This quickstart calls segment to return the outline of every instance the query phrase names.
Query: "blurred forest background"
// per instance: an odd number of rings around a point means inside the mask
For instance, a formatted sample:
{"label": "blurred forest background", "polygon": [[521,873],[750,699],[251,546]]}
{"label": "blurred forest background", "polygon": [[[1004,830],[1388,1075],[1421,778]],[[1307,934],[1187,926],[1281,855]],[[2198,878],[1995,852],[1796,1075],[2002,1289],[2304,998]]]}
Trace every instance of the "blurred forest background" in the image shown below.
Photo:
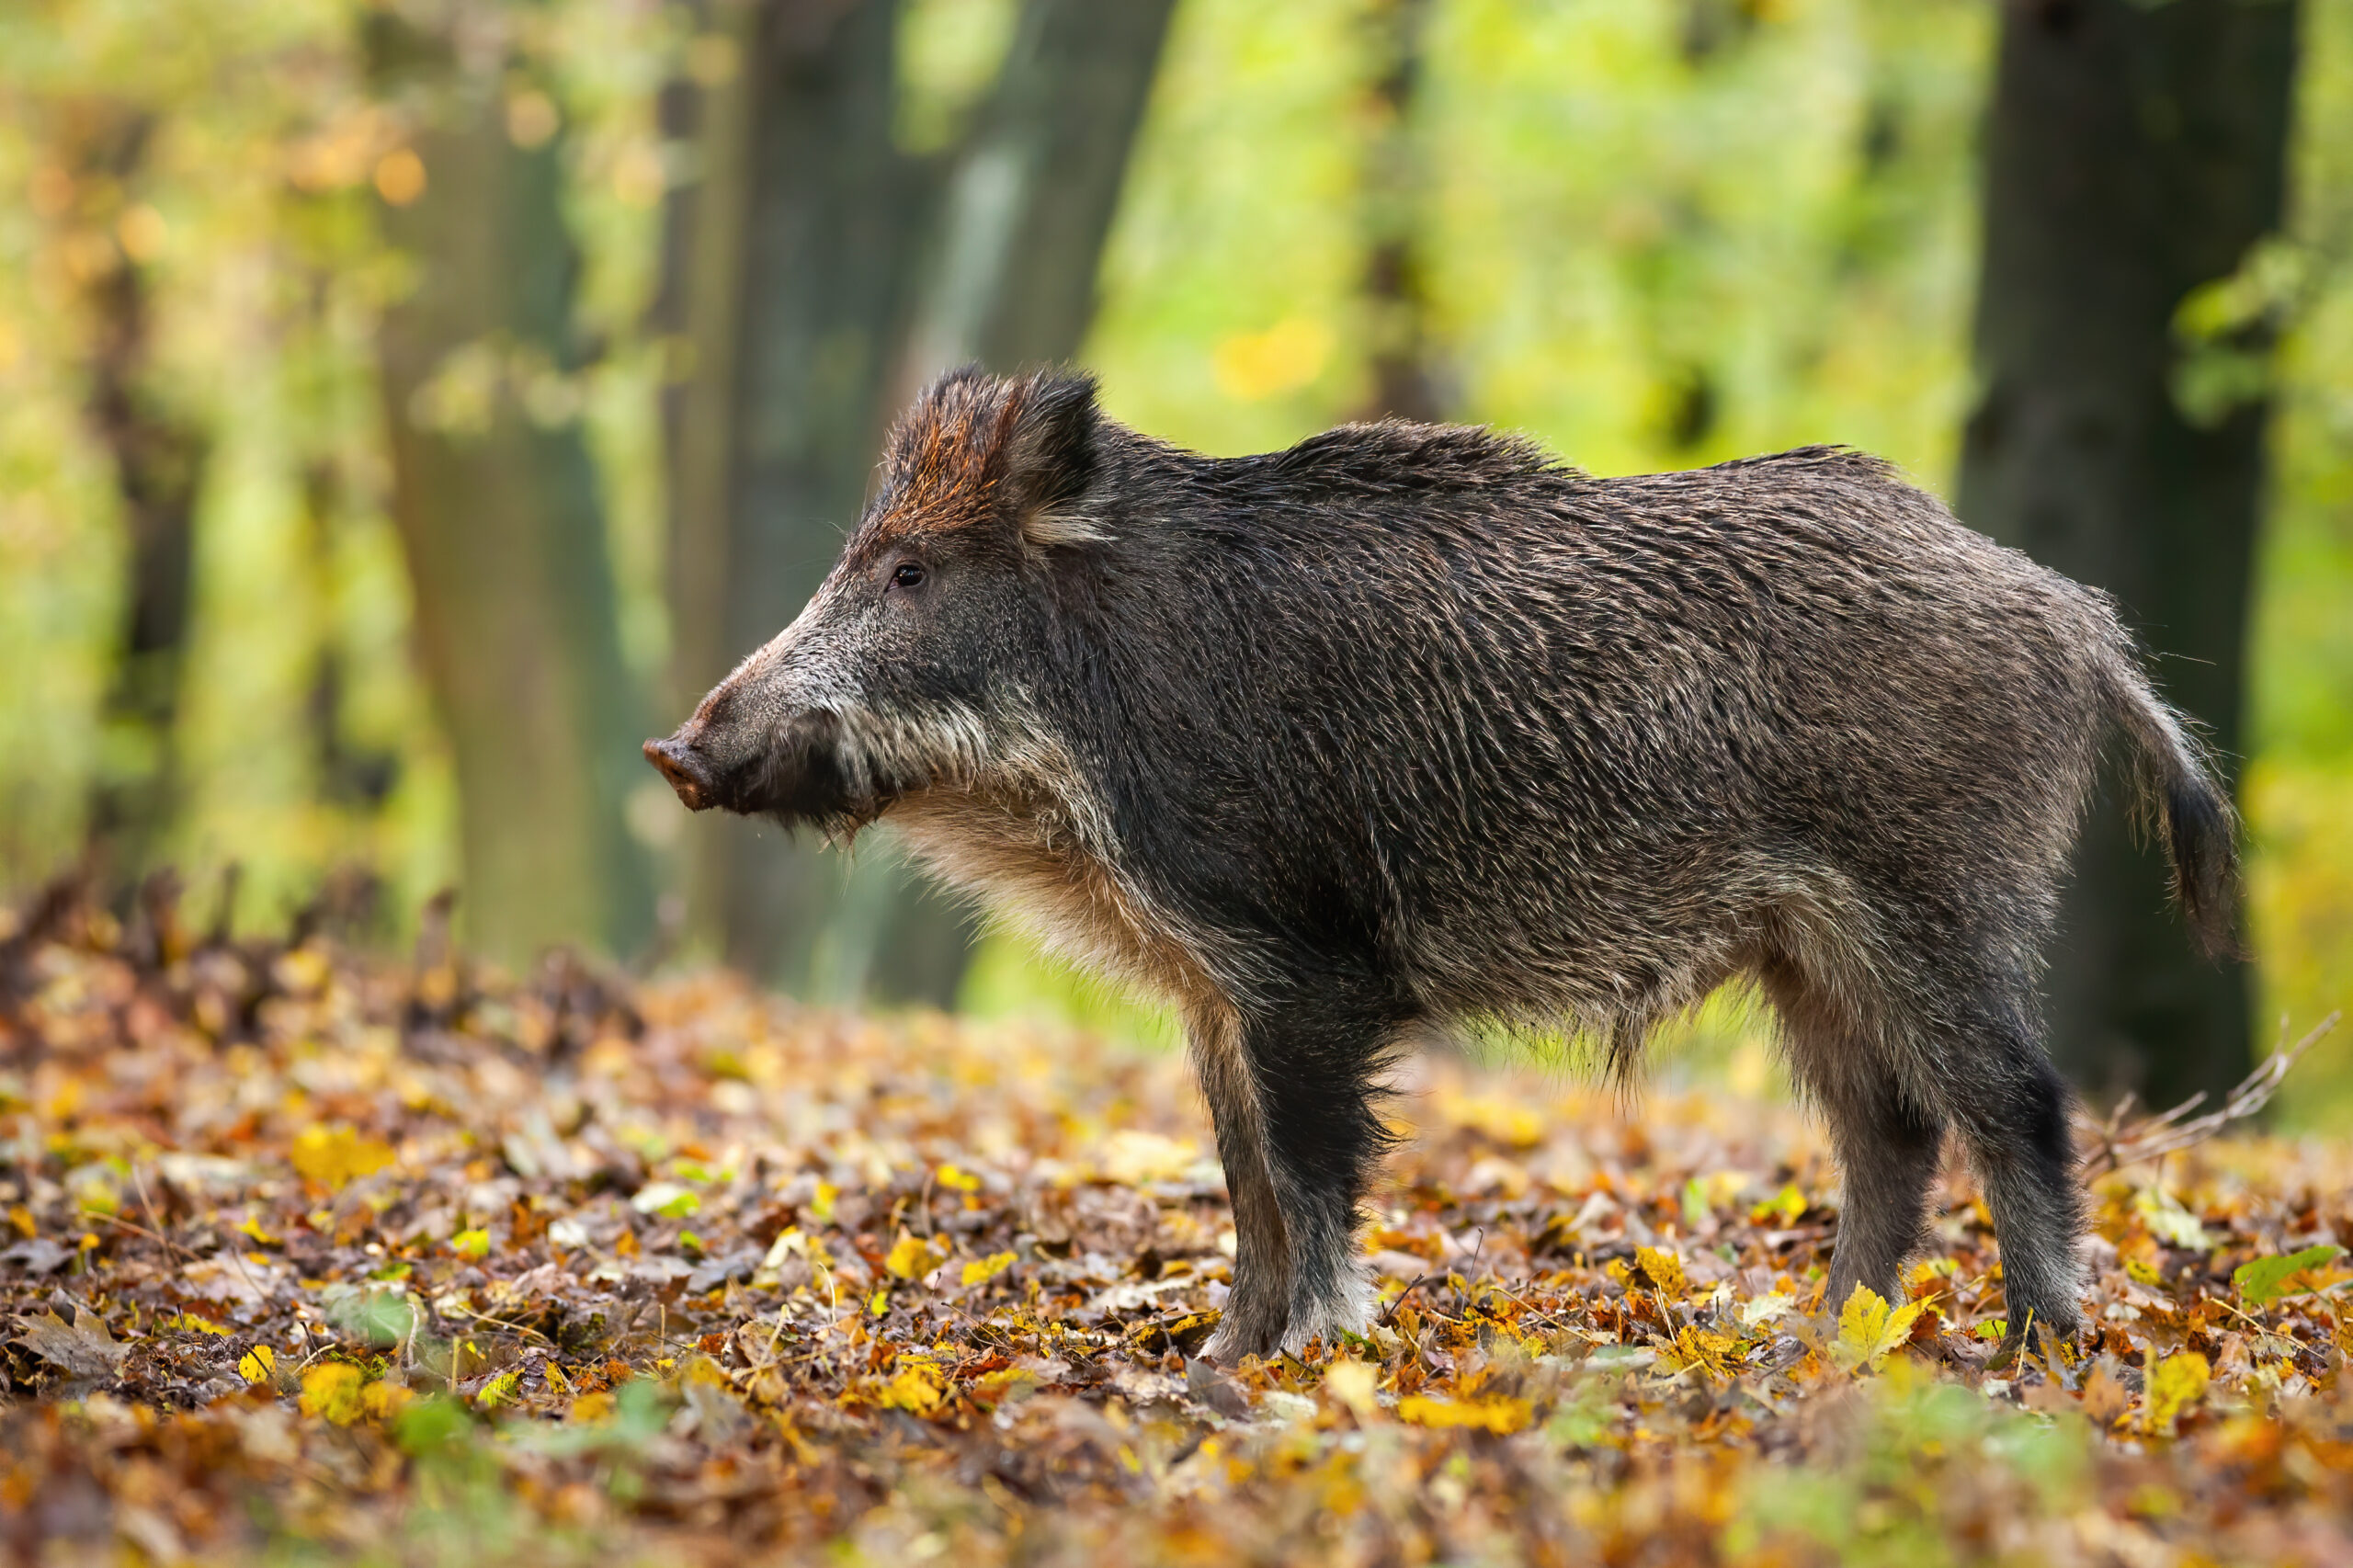
{"label": "blurred forest background", "polygon": [[[2309,1023],[2353,981],[2353,0],[15,0],[0,28],[0,890],[89,866],[117,887],[176,866],[199,918],[276,925],[304,907],[358,940],[407,942],[448,886],[468,946],[513,967],[562,942],[653,965],[726,960],[814,998],[1061,1008],[1118,1030],[1165,1029],[1153,1016],[1097,1000],[910,884],[883,837],[847,862],[745,824],[688,818],[636,754],[735,660],[790,619],[855,518],[887,414],[926,376],[954,363],[1081,359],[1126,422],[1215,453],[1274,449],[1341,419],[1389,414],[1515,426],[1602,473],[1687,466],[1812,441],[1842,441],[1891,456],[1983,528],[2119,596],[2234,771],[2250,827],[2249,967],[2199,968],[2116,810],[2096,822],[2052,980],[2060,1056],[2086,1087],[2159,1100],[2234,1081],[2285,1013]],[[2304,1126],[2353,1129],[2353,1065],[2314,1062],[2286,1111]],[[1754,1073],[1753,1025],[1712,1010],[1698,1031]]]}

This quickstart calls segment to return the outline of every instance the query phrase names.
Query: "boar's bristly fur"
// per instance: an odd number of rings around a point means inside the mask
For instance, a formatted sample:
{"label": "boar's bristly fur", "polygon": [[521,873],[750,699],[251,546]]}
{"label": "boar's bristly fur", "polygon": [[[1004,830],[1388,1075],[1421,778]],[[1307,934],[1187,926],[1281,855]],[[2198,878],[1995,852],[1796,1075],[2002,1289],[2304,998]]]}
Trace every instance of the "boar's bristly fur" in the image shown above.
{"label": "boar's bristly fur", "polygon": [[1386,1136],[1377,1096],[1391,1055],[1416,1034],[1472,1023],[1579,1030],[1628,1067],[1654,1024],[1745,975],[1774,1004],[1791,1074],[1828,1123],[1847,1186],[1827,1299],[1833,1311],[1858,1282],[1894,1298],[1948,1132],[1958,1134],[1981,1178],[2003,1249],[2010,1324],[2078,1327],[2080,1208],[2064,1088],[2042,1052],[2036,971],[2104,735],[2120,731],[2134,747],[2188,914],[2211,949],[2230,945],[2234,816],[2180,719],[2156,699],[2109,601],[1975,534],[1873,458],[1822,447],[1681,472],[1602,481],[1489,430],[1385,424],[1345,426],[1268,456],[1211,460],[1138,435],[1099,414],[1087,379],[960,372],[927,389],[892,435],[876,498],[816,598],[649,753],[687,800],[846,832],[887,816],[936,871],[1073,960],[1173,998],[1183,1011],[1232,1193],[1239,1244],[1231,1299],[1211,1351],[1224,1359],[1362,1327],[1369,1297],[1353,1232]]}

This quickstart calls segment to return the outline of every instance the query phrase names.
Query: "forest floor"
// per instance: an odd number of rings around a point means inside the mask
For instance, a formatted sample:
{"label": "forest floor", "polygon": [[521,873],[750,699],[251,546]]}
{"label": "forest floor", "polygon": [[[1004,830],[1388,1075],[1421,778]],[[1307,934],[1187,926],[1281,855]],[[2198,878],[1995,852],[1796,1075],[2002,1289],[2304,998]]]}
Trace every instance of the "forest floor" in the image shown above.
{"label": "forest floor", "polygon": [[1037,1028],[810,1011],[713,976],[637,986],[558,961],[519,983],[478,976],[430,942],[414,965],[349,958],[324,939],[228,942],[186,929],[165,899],[125,926],[63,896],[0,919],[0,1536],[16,1561],[491,1562],[1196,1563],[2344,1563],[2353,1561],[2353,1148],[2242,1139],[2126,1166],[2095,1183],[2094,1331],[2056,1358],[1989,1368],[2003,1307],[1986,1213],[1961,1172],[1904,1301],[1820,1302],[1836,1175],[1794,1112],[1720,1096],[1654,1094],[1634,1109],[1563,1079],[1427,1065],[1396,1108],[1411,1131],[1367,1236],[1383,1301],[1369,1338],[1222,1370],[1194,1359],[1228,1281],[1231,1218],[1183,1062]]}

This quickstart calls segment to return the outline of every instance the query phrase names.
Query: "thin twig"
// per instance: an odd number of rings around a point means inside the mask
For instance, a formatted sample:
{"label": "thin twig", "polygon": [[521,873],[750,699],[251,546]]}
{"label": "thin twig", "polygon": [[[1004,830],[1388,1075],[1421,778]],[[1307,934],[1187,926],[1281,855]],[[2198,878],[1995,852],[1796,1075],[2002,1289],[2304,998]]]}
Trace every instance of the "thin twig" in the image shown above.
{"label": "thin twig", "polygon": [[2229,1126],[2258,1115],[2276,1094],[2286,1074],[2309,1050],[2336,1028],[2343,1014],[2334,1010],[2291,1046],[2277,1051],[2233,1090],[2219,1108],[2190,1119],[2188,1115],[2206,1101],[2203,1090],[2165,1113],[2140,1119],[2128,1128],[2120,1125],[2129,1099],[2105,1122],[2095,1127],[2096,1144],[2084,1159],[2084,1174],[2087,1179],[2186,1149],[2209,1139]]}
{"label": "thin twig", "polygon": [[131,1166],[135,1187],[150,1222],[154,1228],[157,1239],[162,1242],[169,1254],[176,1259],[186,1260],[182,1250],[168,1235],[149,1196],[139,1165],[135,1163]]}
{"label": "thin twig", "polygon": [[153,1241],[168,1245],[166,1239],[154,1232],[106,1212],[85,1206],[78,1210],[85,1219],[98,1220]]}
{"label": "thin twig", "polygon": [[1467,1313],[1472,1303],[1470,1292],[1472,1284],[1471,1275],[1475,1271],[1480,1257],[1483,1250],[1484,1233],[1483,1225],[1477,1229],[1473,1249],[1463,1271],[1456,1277],[1464,1281],[1457,1292],[1460,1311]]}
{"label": "thin twig", "polygon": [[1425,1273],[1416,1277],[1386,1309],[1379,1320],[1379,1325],[1384,1328],[1391,1326],[1398,1311],[1415,1290],[1431,1278],[1430,1274]]}
{"label": "thin twig", "polygon": [[437,1309],[451,1313],[461,1315],[473,1321],[513,1331],[540,1340],[552,1348],[560,1348],[553,1340],[544,1334],[529,1326],[494,1316],[459,1303],[451,1303],[449,1307]]}

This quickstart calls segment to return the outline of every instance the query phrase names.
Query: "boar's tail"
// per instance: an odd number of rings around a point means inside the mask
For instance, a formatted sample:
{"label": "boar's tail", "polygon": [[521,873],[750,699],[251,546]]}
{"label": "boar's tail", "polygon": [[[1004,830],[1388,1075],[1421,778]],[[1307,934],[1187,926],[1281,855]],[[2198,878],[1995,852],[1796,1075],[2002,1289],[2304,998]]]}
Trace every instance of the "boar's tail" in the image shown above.
{"label": "boar's tail", "polygon": [[2157,698],[2128,646],[2105,662],[2100,679],[2109,711],[2136,749],[2142,815],[2154,825],[2174,869],[2172,885],[2200,948],[2210,957],[2239,956],[2234,929],[2238,876],[2235,812],[2202,744],[2194,737],[2184,716]]}

